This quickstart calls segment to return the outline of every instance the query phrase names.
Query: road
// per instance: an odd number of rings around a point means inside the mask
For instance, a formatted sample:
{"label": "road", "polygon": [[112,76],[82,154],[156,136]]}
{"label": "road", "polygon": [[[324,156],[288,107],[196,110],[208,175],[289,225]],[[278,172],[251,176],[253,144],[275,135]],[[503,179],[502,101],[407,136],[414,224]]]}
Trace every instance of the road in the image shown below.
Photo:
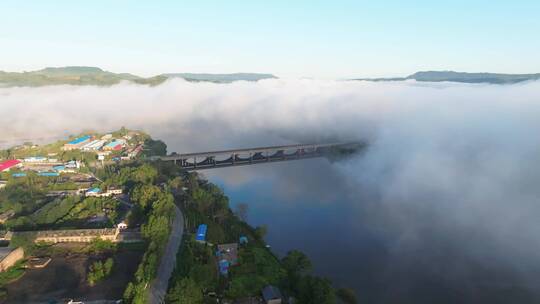
{"label": "road", "polygon": [[173,222],[171,233],[164,253],[161,260],[156,277],[150,286],[149,295],[149,303],[152,304],[164,303],[165,296],[167,291],[169,279],[176,265],[176,256],[181,243],[184,230],[184,220],[183,215],[179,208],[175,205],[175,218]]}

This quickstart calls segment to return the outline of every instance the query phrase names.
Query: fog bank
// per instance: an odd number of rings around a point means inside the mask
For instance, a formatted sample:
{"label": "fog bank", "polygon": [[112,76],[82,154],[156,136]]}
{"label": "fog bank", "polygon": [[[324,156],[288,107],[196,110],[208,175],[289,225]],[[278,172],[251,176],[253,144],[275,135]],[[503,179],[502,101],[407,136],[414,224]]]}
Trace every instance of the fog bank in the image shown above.
{"label": "fog bank", "polygon": [[[363,155],[332,165],[333,173],[344,181],[354,212],[347,220],[359,229],[372,228],[388,247],[389,261],[380,268],[380,280],[400,281],[390,292],[396,297],[420,283],[393,277],[396,268],[411,272],[420,271],[443,282],[462,282],[459,292],[466,293],[467,282],[490,285],[503,290],[516,288],[508,282],[538,295],[540,278],[540,186],[540,81],[510,85],[457,84],[439,83],[291,80],[276,79],[256,82],[237,82],[230,84],[194,83],[174,79],[154,88],[126,83],[107,88],[70,86],[0,89],[0,141],[68,135],[88,129],[107,131],[123,126],[142,129],[167,142],[171,151],[184,152],[300,142],[362,139],[370,143]],[[298,177],[285,180],[299,185],[294,190],[317,192],[314,186],[302,187]],[[475,261],[479,268],[470,270],[463,261]],[[241,183],[250,177],[243,175],[230,182]],[[490,275],[493,271],[502,273],[500,277]]]}

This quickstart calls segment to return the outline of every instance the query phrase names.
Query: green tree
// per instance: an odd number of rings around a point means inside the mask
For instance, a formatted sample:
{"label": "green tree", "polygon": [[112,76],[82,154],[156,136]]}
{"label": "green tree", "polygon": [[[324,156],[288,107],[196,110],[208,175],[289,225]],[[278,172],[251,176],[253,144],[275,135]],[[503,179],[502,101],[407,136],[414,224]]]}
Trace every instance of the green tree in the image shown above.
{"label": "green tree", "polygon": [[336,299],[334,290],[331,285],[330,281],[326,279],[308,275],[302,278],[298,294],[298,304],[310,304],[314,303],[323,304],[332,304],[336,303]]}
{"label": "green tree", "polygon": [[312,265],[310,260],[305,254],[297,250],[293,250],[288,252],[286,256],[282,259],[281,263],[287,273],[287,281],[286,283],[291,291],[297,293],[299,289],[299,286],[302,276],[308,273],[312,269]]}
{"label": "green tree", "polygon": [[336,289],[336,294],[339,299],[346,304],[356,304],[357,302],[357,298],[355,293],[352,289],[346,288],[341,288],[337,290]]}
{"label": "green tree", "polygon": [[254,231],[257,238],[261,240],[263,240],[267,233],[267,226],[265,225],[260,226],[256,227],[255,231]]}
{"label": "green tree", "polygon": [[196,304],[203,303],[203,296],[201,288],[190,278],[184,278],[177,283],[166,296],[166,303],[177,304]]}

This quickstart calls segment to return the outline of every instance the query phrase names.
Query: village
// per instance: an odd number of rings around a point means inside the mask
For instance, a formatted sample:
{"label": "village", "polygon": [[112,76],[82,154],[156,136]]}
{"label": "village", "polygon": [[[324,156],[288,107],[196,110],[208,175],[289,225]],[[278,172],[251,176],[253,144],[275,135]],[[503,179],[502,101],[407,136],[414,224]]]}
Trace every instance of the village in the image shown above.
{"label": "village", "polygon": [[[166,146],[140,131],[122,130],[105,134],[91,133],[83,134],[43,146],[27,143],[0,152],[0,230],[0,278],[0,303],[18,301],[27,296],[26,288],[34,289],[31,300],[39,302],[59,288],[56,283],[60,269],[70,269],[71,287],[54,296],[58,303],[82,303],[99,300],[122,300],[126,303],[175,303],[184,293],[195,294],[190,303],[270,304],[293,303],[297,282],[307,270],[292,268],[291,259],[308,259],[302,254],[294,253],[281,260],[272,253],[264,241],[265,227],[251,228],[229,207],[228,199],[219,188],[196,173],[189,173],[172,163],[148,162],[145,157],[151,155],[165,155]],[[175,271],[164,277],[154,261],[159,261]],[[155,288],[162,285],[168,286],[157,297]],[[179,239],[178,247],[168,250],[173,239]],[[181,221],[184,225],[174,228]],[[174,216],[177,208],[180,216]]]}

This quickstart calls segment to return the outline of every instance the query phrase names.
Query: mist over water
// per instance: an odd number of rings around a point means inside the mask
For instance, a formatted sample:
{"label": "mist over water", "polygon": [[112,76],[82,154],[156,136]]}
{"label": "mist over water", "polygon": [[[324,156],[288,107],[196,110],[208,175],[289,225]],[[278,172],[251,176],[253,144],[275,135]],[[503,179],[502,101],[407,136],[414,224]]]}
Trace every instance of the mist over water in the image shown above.
{"label": "mist over water", "polygon": [[156,87],[122,84],[107,88],[67,86],[0,89],[0,141],[63,136],[89,129],[107,131],[123,126],[142,129],[167,142],[170,151],[185,152],[290,143],[361,139],[370,143],[366,151],[350,159],[335,164],[324,160],[308,160],[278,164],[205,171],[208,177],[224,186],[233,203],[250,202],[250,222],[270,225],[268,240],[280,254],[291,248],[303,249],[313,258],[318,272],[334,279],[337,284],[354,287],[361,298],[373,303],[476,303],[488,301],[495,303],[535,303],[540,301],[540,146],[540,81],[505,86],[403,82],[347,82],[290,79],[226,84],[196,83],[174,80]]}

